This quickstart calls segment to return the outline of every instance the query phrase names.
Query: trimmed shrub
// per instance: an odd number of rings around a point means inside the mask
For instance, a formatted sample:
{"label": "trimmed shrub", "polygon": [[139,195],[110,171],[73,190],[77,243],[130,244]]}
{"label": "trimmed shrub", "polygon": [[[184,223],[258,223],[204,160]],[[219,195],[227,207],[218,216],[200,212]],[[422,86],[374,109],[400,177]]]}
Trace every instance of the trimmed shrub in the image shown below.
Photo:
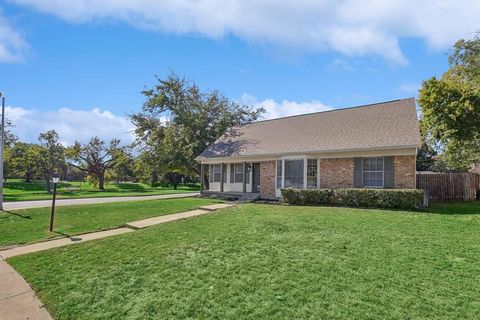
{"label": "trimmed shrub", "polygon": [[331,202],[335,192],[331,189],[295,189],[290,188],[281,190],[282,198],[282,202],[298,205],[312,205],[327,204]]}
{"label": "trimmed shrub", "polygon": [[356,207],[375,208],[406,209],[410,210],[421,207],[423,203],[423,190],[415,189],[374,189],[353,188],[349,189],[281,189],[282,201],[289,204],[300,205],[311,205],[330,204],[342,206]]}

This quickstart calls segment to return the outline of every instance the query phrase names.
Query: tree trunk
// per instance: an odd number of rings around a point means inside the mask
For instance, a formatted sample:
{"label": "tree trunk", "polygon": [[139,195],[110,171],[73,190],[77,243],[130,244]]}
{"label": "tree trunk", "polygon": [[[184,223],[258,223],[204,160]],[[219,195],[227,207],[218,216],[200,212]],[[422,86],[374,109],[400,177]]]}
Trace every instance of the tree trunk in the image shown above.
{"label": "tree trunk", "polygon": [[150,183],[151,187],[156,187],[158,182],[158,174],[156,170],[153,170],[151,177],[151,179]]}
{"label": "tree trunk", "polygon": [[101,172],[98,176],[99,186],[99,190],[105,190],[104,187],[104,172]]}
{"label": "tree trunk", "polygon": [[51,193],[51,185],[50,178],[47,174],[47,176],[44,176],[44,178],[46,185],[46,191],[49,193]]}

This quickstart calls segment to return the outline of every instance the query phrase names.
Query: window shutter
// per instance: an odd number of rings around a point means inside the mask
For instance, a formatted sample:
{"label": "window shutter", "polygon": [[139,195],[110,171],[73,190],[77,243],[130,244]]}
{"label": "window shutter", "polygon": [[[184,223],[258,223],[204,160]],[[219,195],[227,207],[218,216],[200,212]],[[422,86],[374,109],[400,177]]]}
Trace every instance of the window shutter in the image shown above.
{"label": "window shutter", "polygon": [[358,157],[356,158],[354,158],[354,187],[359,188],[363,187],[363,173],[362,162],[362,158]]}
{"label": "window shutter", "polygon": [[223,183],[226,183],[227,181],[226,173],[227,169],[227,166],[225,164],[221,164],[222,172],[223,179]]}
{"label": "window shutter", "polygon": [[209,165],[209,182],[213,182],[213,165]]}
{"label": "window shutter", "polygon": [[384,157],[384,187],[387,188],[393,188],[394,186],[393,164],[393,156],[388,156]]}
{"label": "window shutter", "polygon": [[230,183],[234,183],[235,182],[234,179],[234,168],[235,170],[234,164],[231,164],[230,167]]}

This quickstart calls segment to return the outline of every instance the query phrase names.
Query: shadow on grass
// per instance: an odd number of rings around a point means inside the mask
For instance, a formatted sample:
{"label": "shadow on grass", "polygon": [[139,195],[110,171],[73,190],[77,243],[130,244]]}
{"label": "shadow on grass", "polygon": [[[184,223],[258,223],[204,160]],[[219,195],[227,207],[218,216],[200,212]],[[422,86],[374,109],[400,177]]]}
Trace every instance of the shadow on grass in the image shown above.
{"label": "shadow on grass", "polygon": [[121,183],[119,184],[111,184],[113,185],[117,188],[122,190],[133,191],[147,191],[151,190],[151,189],[139,184],[131,183]]}
{"label": "shadow on grass", "polygon": [[46,187],[45,183],[43,182],[32,182],[26,183],[28,182],[22,182],[18,181],[10,182],[7,181],[5,184],[5,188],[21,191],[45,191]]}
{"label": "shadow on grass", "polygon": [[4,211],[2,212],[7,213],[21,218],[26,219],[31,219],[33,218],[29,215],[23,215],[16,212],[8,211]]}
{"label": "shadow on grass", "polygon": [[267,205],[274,205],[294,207],[302,207],[306,208],[310,207],[341,208],[350,209],[371,210],[375,210],[381,212],[389,211],[398,212],[424,213],[448,215],[480,215],[480,201],[468,202],[435,202],[431,203],[429,208],[411,210],[388,208],[357,207],[353,206],[338,206],[326,204],[318,205],[294,205],[284,204],[277,202],[254,201],[255,203]]}
{"label": "shadow on grass", "polygon": [[81,241],[82,239],[82,238],[77,236],[73,236],[69,234],[59,231],[54,231],[54,233],[64,238],[68,238],[73,242]]}
{"label": "shadow on grass", "polygon": [[475,201],[471,202],[432,202],[429,208],[422,210],[422,212],[451,215],[480,215],[480,201]]}

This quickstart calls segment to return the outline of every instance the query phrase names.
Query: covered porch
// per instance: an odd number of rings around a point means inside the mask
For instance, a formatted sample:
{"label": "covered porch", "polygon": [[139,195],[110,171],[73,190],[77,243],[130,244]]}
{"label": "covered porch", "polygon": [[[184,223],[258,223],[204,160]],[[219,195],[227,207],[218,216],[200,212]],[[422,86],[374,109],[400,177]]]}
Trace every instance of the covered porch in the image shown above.
{"label": "covered porch", "polygon": [[202,195],[211,196],[223,196],[235,198],[246,197],[247,194],[250,197],[258,197],[260,190],[260,162],[231,162],[229,163],[201,163],[201,170],[200,178],[201,186],[201,191]]}

